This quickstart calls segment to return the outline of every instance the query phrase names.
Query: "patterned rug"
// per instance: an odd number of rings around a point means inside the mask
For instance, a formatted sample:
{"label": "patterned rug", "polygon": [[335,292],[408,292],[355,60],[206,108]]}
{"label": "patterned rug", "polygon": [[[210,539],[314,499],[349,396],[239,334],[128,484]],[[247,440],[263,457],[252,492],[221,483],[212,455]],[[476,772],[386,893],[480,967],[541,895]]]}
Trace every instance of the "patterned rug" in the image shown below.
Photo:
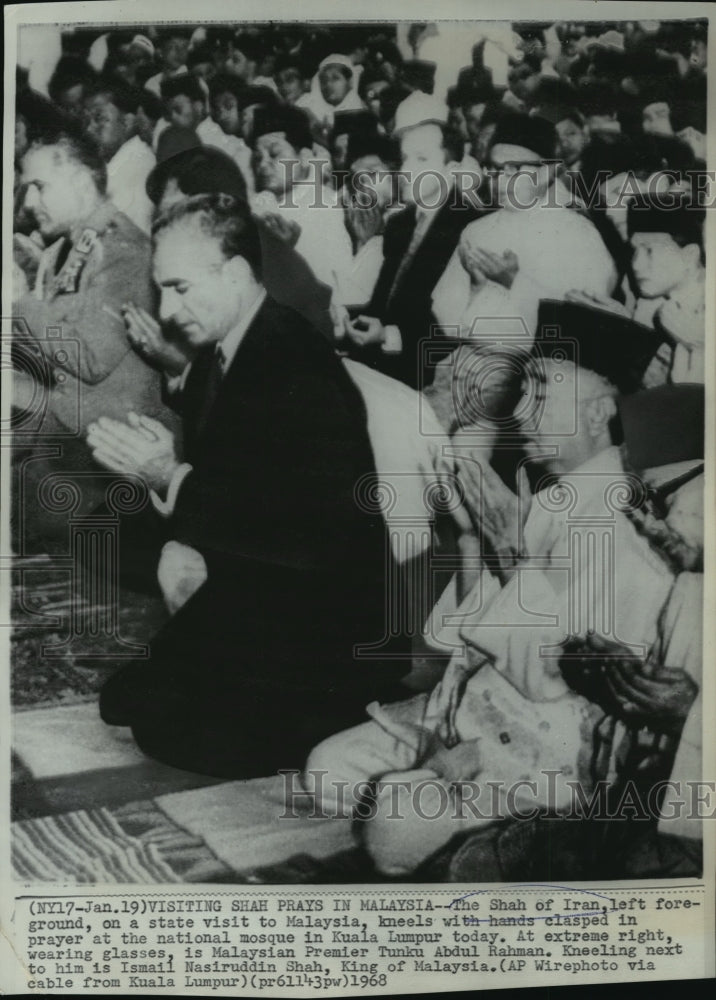
{"label": "patterned rug", "polygon": [[367,857],[354,844],[351,835],[329,823],[302,822],[298,828],[277,823],[276,779],[224,783],[173,769],[141,757],[128,732],[103,725],[96,710],[97,693],[108,676],[145,646],[167,617],[161,599],[121,589],[113,606],[82,593],[62,555],[17,559],[13,570],[11,672],[14,753],[12,759],[12,871],[16,881],[62,884],[232,884],[359,883],[378,880]]}
{"label": "patterned rug", "polygon": [[81,592],[63,558],[44,555],[16,560],[11,597],[12,633],[11,697],[14,710],[93,701],[107,677],[129,658],[142,650],[167,617],[162,599],[121,589],[113,606],[93,599]]}
{"label": "patterned rug", "polygon": [[[103,807],[22,821],[12,824],[11,853],[13,879],[24,883],[87,884],[346,884],[382,881],[361,849],[353,846],[323,858],[304,853],[292,855],[281,861],[238,871],[219,858],[202,837],[191,833],[172,820],[156,803],[146,800],[111,809]],[[244,834],[238,828],[235,835],[239,838]]]}

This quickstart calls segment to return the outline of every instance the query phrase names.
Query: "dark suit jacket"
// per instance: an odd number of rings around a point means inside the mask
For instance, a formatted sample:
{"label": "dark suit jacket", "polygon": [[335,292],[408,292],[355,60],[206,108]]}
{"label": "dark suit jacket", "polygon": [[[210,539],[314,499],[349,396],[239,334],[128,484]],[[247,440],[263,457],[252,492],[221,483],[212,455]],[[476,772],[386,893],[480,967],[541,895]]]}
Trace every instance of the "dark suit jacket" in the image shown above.
{"label": "dark suit jacket", "polygon": [[[386,562],[390,552],[382,514],[360,507],[354,490],[362,477],[376,473],[362,398],[329,343],[299,315],[268,297],[241,343],[203,428],[196,430],[213,349],[201,351],[191,370],[182,398],[186,458],[194,468],[180,487],[173,516],[173,537],[201,551],[208,566],[212,633],[220,629],[224,639],[214,639],[213,659],[238,665],[240,648],[287,676],[299,673],[350,686],[377,669],[377,664],[355,665],[352,645],[380,640],[384,622]],[[405,672],[396,666],[391,675]]]}
{"label": "dark suit jacket", "polygon": [[381,645],[385,630],[386,583],[391,557],[383,515],[356,502],[355,489],[361,478],[375,472],[362,398],[328,342],[298,314],[268,298],[251,324],[206,416],[206,400],[214,349],[200,350],[189,374],[182,398],[186,458],[194,467],[179,487],[170,534],[201,552],[208,566],[208,579],[152,640],[150,659],[133,661],[107,680],[100,695],[100,716],[111,725],[131,725],[135,740],[146,754],[178,768],[224,777],[249,777],[303,765],[310,748],[330,734],[361,722],[370,700],[394,701],[401,697],[398,679],[405,671],[405,661],[382,654],[380,659],[356,659],[354,645]]}
{"label": "dark suit jacket", "polygon": [[465,226],[484,214],[484,210],[477,209],[466,200],[456,200],[453,193],[434,218],[410,265],[402,276],[395,293],[389,302],[390,292],[396,275],[409,246],[415,226],[416,208],[410,205],[388,220],[384,237],[384,259],[370,304],[365,312],[382,320],[383,324],[394,324],[399,327],[402,338],[402,352],[397,356],[388,355],[381,350],[372,350],[369,359],[364,351],[354,356],[367,361],[386,373],[418,389],[432,382],[432,367],[421,363],[420,340],[435,337],[432,294],[456,247],[461,233]]}

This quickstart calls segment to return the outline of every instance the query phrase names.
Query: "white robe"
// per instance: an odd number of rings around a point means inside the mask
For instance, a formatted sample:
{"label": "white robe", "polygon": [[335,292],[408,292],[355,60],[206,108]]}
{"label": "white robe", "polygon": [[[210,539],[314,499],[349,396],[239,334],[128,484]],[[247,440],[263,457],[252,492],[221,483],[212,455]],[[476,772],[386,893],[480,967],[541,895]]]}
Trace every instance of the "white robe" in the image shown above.
{"label": "white robe", "polygon": [[[469,247],[481,248],[500,255],[509,249],[518,256],[519,269],[510,290],[491,280],[474,293],[457,248],[433,292],[433,312],[439,324],[445,326],[459,326],[463,337],[490,337],[492,318],[513,320],[513,333],[523,337],[525,350],[529,350],[535,331],[540,298],[563,300],[571,289],[583,290],[602,296],[611,294],[617,278],[614,263],[594,225],[575,210],[546,203],[523,209],[500,209],[469,224],[463,231],[460,242]],[[479,320],[485,320],[484,333],[479,330]]]}

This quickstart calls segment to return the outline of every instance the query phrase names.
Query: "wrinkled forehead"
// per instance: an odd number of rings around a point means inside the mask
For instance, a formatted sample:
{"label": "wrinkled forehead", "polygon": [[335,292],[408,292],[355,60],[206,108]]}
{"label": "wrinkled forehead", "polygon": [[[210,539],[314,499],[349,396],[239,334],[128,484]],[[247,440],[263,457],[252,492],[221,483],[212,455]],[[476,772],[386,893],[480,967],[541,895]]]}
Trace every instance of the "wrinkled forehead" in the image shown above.
{"label": "wrinkled forehead", "polygon": [[192,280],[204,275],[225,259],[218,239],[202,228],[197,215],[188,215],[180,218],[161,229],[154,237],[153,258],[154,277],[160,282],[172,279]]}

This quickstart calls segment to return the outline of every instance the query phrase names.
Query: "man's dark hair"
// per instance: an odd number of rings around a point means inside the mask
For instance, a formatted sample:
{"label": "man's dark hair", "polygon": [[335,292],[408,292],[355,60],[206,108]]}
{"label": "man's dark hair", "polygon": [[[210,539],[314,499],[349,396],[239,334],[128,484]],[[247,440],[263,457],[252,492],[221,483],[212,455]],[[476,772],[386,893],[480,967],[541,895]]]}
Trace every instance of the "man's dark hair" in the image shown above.
{"label": "man's dark hair", "polygon": [[155,240],[160,233],[172,226],[192,221],[209,237],[218,241],[222,253],[227,260],[239,255],[246,260],[255,276],[260,279],[262,271],[262,258],[258,229],[246,203],[223,193],[215,194],[200,194],[181,201],[172,206],[155,220],[151,233]]}
{"label": "man's dark hair", "polygon": [[463,159],[464,153],[464,140],[457,130],[449,126],[441,126],[442,143],[446,156],[446,162],[453,161],[459,162]]}
{"label": "man's dark hair", "polygon": [[107,182],[107,174],[106,167],[96,144],[89,136],[62,129],[61,131],[49,131],[35,138],[30,145],[30,149],[42,148],[55,146],[63,150],[66,156],[71,160],[87,168],[91,173],[98,192],[102,195],[106,194]]}
{"label": "man's dark hair", "polygon": [[214,62],[215,50],[211,45],[205,43],[194,46],[190,49],[187,55],[186,64],[190,70],[194,67],[201,64]]}
{"label": "man's dark hair", "polygon": [[140,106],[141,94],[140,90],[119,77],[103,74],[91,89],[91,96],[101,95],[106,97],[119,111],[125,114],[135,114]]}
{"label": "man's dark hair", "polygon": [[162,81],[160,85],[161,95],[164,100],[169,100],[174,97],[179,96],[186,96],[190,101],[203,103],[205,99],[205,94],[196,76],[190,73],[186,73],[178,76],[174,76]]}
{"label": "man's dark hair", "polygon": [[262,36],[239,31],[230,40],[231,47],[241,52],[249,62],[259,62],[266,54],[269,48],[267,40]]}
{"label": "man's dark hair", "polygon": [[48,94],[55,103],[61,103],[62,96],[66,91],[79,84],[91,89],[97,79],[97,74],[85,60],[76,56],[67,55],[60,58],[48,83]]}
{"label": "man's dark hair", "polygon": [[156,122],[164,115],[164,106],[162,100],[153,92],[145,88],[139,90],[138,97],[137,110],[142,109],[148,118]]}
{"label": "man's dark hair", "polygon": [[244,94],[247,89],[246,84],[238,77],[234,74],[224,72],[216,74],[209,82],[210,101],[215,101],[219,96],[225,93],[229,93],[233,95],[241,107]]}

